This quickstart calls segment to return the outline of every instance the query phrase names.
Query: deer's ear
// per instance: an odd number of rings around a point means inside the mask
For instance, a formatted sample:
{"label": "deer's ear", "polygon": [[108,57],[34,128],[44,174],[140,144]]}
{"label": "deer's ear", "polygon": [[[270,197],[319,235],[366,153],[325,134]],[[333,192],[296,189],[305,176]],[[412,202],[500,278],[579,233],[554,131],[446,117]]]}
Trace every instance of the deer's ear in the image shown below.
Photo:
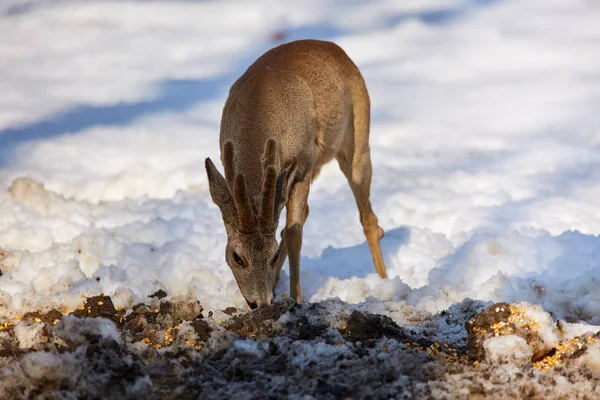
{"label": "deer's ear", "polygon": [[223,219],[226,225],[234,224],[237,218],[237,214],[234,202],[225,180],[221,173],[219,172],[210,158],[206,158],[205,164],[209,185],[209,189],[213,202],[220,208]]}

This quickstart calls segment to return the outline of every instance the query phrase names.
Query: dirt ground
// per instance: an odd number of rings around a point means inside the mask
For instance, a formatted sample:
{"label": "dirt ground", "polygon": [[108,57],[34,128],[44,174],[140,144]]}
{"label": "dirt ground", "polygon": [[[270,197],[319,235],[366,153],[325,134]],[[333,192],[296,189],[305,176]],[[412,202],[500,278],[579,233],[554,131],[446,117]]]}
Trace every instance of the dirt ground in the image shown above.
{"label": "dirt ground", "polygon": [[228,308],[218,315],[232,315],[228,320],[216,320],[213,310],[204,310],[198,302],[172,300],[163,292],[154,294],[150,305],[139,305],[127,310],[116,310],[109,296],[89,297],[79,309],[64,315],[60,310],[25,314],[17,324],[4,324],[0,333],[0,394],[2,398],[79,399],[132,398],[169,399],[390,399],[484,399],[516,398],[539,399],[587,399],[600,398],[599,376],[585,362],[579,362],[588,347],[580,347],[546,370],[535,367],[534,363],[556,357],[557,349],[551,349],[522,365],[512,362],[487,362],[482,347],[482,327],[495,324],[510,317],[510,312],[491,312],[495,306],[477,314],[469,306],[456,320],[444,313],[431,318],[445,318],[465,333],[449,343],[439,342],[435,332],[400,326],[387,316],[358,311],[338,301],[342,311],[334,315],[330,303],[299,304],[285,299],[272,305],[249,312]]}

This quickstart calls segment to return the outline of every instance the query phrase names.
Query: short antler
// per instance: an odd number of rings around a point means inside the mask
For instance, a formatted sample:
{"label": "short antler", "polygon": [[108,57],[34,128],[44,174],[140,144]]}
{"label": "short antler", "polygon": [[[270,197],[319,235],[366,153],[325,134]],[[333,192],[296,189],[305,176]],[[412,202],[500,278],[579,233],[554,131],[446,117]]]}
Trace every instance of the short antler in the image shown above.
{"label": "short antler", "polygon": [[225,173],[225,178],[227,185],[230,189],[237,213],[239,222],[238,229],[241,233],[251,233],[256,230],[256,224],[253,210],[247,190],[246,180],[244,174],[235,172],[234,161],[234,146],[231,141],[227,141],[224,145],[223,157],[223,161]]}
{"label": "short antler", "polygon": [[285,166],[278,176],[277,169],[276,139],[270,138],[265,142],[265,149],[261,159],[263,171],[263,182],[258,213],[255,217],[255,209],[248,193],[246,178],[244,174],[235,172],[234,146],[231,141],[225,142],[223,150],[223,161],[225,172],[225,180],[233,199],[238,219],[238,230],[242,233],[251,233],[257,230],[263,234],[270,234],[275,231],[279,213],[287,200],[290,184],[296,164],[295,158]]}
{"label": "short antler", "polygon": [[267,234],[271,233],[276,229],[275,224],[275,208],[277,177],[277,171],[275,166],[276,160],[276,144],[275,139],[271,138],[267,140],[262,160],[263,168],[263,183],[261,197],[261,201],[258,219],[258,228],[261,233]]}
{"label": "short antler", "polygon": [[242,233],[251,233],[256,230],[256,227],[254,214],[247,190],[245,175],[239,173],[235,176],[233,192],[233,197],[238,214],[239,222],[239,226],[238,230]]}

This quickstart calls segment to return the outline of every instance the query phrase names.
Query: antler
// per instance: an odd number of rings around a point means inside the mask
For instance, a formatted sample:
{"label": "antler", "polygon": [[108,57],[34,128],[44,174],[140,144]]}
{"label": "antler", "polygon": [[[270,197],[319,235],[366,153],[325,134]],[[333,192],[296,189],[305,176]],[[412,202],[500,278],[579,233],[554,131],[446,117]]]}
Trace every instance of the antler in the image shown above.
{"label": "antler", "polygon": [[296,162],[295,158],[284,167],[278,177],[276,165],[277,161],[276,144],[275,139],[271,138],[266,141],[264,153],[261,158],[261,162],[263,170],[263,181],[260,202],[257,219],[249,195],[245,175],[241,173],[236,173],[234,159],[234,145],[230,140],[224,144],[223,155],[223,161],[225,173],[225,180],[231,194],[237,212],[238,224],[238,230],[242,233],[251,233],[257,230],[263,234],[271,234],[276,228],[276,222],[283,206],[287,200],[290,184],[293,178]]}
{"label": "antler", "polygon": [[275,167],[276,159],[276,144],[275,139],[271,138],[266,141],[265,152],[262,161],[264,174],[260,208],[258,219],[258,228],[261,233],[269,234],[275,230],[275,201],[277,178],[277,172]]}
{"label": "antler", "polygon": [[260,232],[265,234],[272,233],[276,228],[276,224],[281,210],[288,200],[289,192],[295,176],[297,161],[295,157],[286,163],[278,175],[275,165],[277,160],[275,139],[271,138],[266,141],[265,151],[262,158],[263,170],[263,184],[261,196],[261,205],[258,220],[258,227]]}
{"label": "antler", "polygon": [[252,233],[256,228],[254,213],[250,201],[247,189],[245,176],[241,173],[235,173],[234,162],[234,146],[231,141],[227,141],[224,146],[224,150],[223,161],[225,173],[225,180],[232,193],[233,200],[237,211],[239,224],[238,230],[242,233]]}
{"label": "antler", "polygon": [[234,183],[233,196],[237,211],[240,225],[238,230],[242,233],[252,233],[256,228],[254,213],[250,201],[247,191],[246,180],[244,174],[238,173],[235,177]]}

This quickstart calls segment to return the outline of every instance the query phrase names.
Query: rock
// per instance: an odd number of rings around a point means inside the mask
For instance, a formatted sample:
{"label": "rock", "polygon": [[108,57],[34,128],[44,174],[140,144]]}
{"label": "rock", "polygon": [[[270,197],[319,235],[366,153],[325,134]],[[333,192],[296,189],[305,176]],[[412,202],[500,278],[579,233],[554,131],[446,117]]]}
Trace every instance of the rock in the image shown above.
{"label": "rock", "polygon": [[202,313],[203,309],[200,303],[196,300],[189,297],[182,298],[176,298],[172,303],[172,314],[174,319],[184,321],[188,320],[190,321],[195,319]]}
{"label": "rock", "polygon": [[511,315],[510,307],[510,303],[496,303],[489,307],[483,311],[473,319],[466,322],[465,325],[468,335],[467,343],[469,356],[477,361],[481,361],[485,360],[485,350],[482,343],[488,338],[494,336],[494,331],[491,327],[501,323],[506,323]]}
{"label": "rock", "polygon": [[371,339],[377,339],[383,337],[393,338],[399,341],[405,341],[409,339],[405,332],[389,317],[382,315],[364,313],[357,311],[353,311],[348,320],[345,328],[341,329],[342,335],[348,340],[353,342],[360,341],[362,342]]}
{"label": "rock", "polygon": [[518,364],[526,363],[528,358],[531,363],[548,356],[558,341],[558,337],[556,333],[556,325],[548,313],[544,312],[541,307],[523,303],[514,304],[504,303],[497,303],[488,307],[473,319],[469,320],[465,325],[468,335],[468,353],[470,358],[479,361],[488,361],[494,363],[514,362]]}

